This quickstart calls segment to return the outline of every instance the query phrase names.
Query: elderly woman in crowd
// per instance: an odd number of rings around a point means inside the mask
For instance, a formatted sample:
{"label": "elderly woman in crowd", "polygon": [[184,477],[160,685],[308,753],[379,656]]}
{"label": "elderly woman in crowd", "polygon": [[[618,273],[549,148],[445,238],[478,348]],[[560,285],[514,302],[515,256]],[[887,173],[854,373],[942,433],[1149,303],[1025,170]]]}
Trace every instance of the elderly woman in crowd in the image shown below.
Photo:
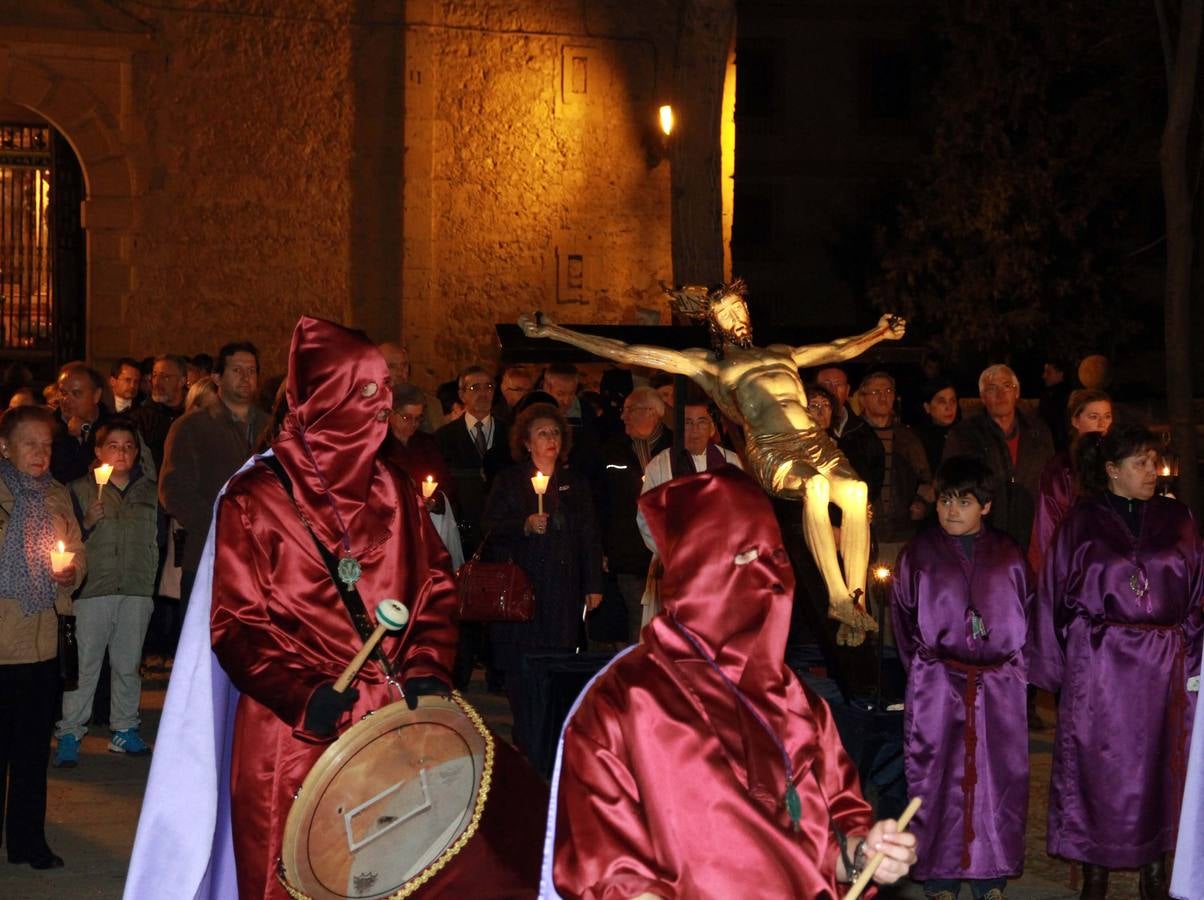
{"label": "elderly woman in crowd", "polygon": [[[71,612],[71,592],[81,583],[85,570],[82,539],[67,489],[53,480],[49,472],[53,424],[53,415],[42,407],[25,406],[7,411],[0,419],[0,774],[0,808],[6,827],[4,836],[9,863],[27,863],[37,870],[63,866],[63,860],[50,850],[44,834],[48,759],[58,683],[58,612]],[[73,561],[55,573],[50,554],[60,540],[74,555]]]}
{"label": "elderly woman in crowd", "polygon": [[1083,898],[1102,900],[1106,894],[1109,867],[1140,867],[1141,898],[1166,898],[1163,855],[1174,846],[1187,749],[1187,725],[1197,695],[1188,688],[1200,666],[1202,572],[1200,541],[1189,509],[1177,500],[1154,495],[1157,473],[1156,437],[1142,427],[1118,426],[1107,433],[1082,435],[1076,445],[1076,470],[1082,495],[1063,522],[1044,563],[1030,640],[1030,681],[1050,691],[1061,690],[1048,813],[1048,849],[1051,854],[1083,862]]}
{"label": "elderly woman in crowd", "polygon": [[[1071,450],[1067,449],[1056,454],[1042,473],[1027,558],[1035,574],[1041,572],[1044,555],[1048,551],[1057,528],[1072,506],[1077,494],[1071,459]],[[1072,446],[1080,436],[1091,433],[1106,433],[1112,425],[1113,413],[1111,398],[1101,390],[1081,389],[1071,393],[1067,408]]]}
{"label": "elderly woman in crowd", "polygon": [[[528,748],[529,716],[523,701],[527,684],[522,671],[524,657],[534,652],[575,649],[584,608],[594,609],[601,602],[603,585],[598,533],[588,481],[567,465],[570,437],[568,424],[555,404],[535,403],[520,411],[510,431],[511,452],[518,464],[498,472],[483,517],[485,551],[492,559],[512,559],[530,579],[535,593],[535,616],[529,623],[494,623],[491,627],[495,666],[506,673],[506,684],[515,721],[514,734],[519,747]],[[531,478],[539,471],[549,477],[540,514]]]}

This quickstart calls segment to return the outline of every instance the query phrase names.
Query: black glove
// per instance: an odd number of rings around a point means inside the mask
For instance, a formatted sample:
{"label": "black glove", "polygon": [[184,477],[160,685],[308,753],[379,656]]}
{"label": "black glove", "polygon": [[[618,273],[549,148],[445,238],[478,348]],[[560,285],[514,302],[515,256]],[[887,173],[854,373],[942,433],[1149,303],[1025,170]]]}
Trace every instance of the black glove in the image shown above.
{"label": "black glove", "polygon": [[306,707],[304,724],[305,730],[313,734],[324,737],[333,733],[337,722],[341,716],[352,708],[359,696],[358,690],[349,688],[342,692],[336,692],[332,683],[326,683],[319,686],[312,695]]}
{"label": "black glove", "polygon": [[404,683],[404,693],[407,706],[410,710],[416,709],[418,704],[418,698],[423,695],[438,694],[450,694],[451,688],[447,683],[437,677],[429,676],[407,679]]}

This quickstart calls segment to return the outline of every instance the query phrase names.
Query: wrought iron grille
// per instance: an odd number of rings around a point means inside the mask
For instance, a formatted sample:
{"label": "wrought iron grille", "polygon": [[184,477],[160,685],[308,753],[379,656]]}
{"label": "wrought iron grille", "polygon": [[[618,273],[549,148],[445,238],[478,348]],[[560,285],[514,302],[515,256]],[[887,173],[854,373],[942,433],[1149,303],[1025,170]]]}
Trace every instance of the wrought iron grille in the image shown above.
{"label": "wrought iron grille", "polygon": [[0,352],[15,351],[54,352],[51,183],[52,154],[50,129],[45,126],[10,124],[0,124]]}

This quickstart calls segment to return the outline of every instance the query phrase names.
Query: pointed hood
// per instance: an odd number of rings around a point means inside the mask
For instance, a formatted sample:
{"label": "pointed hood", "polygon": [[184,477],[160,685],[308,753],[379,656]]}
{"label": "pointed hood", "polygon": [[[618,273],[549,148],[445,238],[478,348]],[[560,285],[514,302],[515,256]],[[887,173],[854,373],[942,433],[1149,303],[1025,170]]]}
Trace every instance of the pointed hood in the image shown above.
{"label": "pointed hood", "polygon": [[737,467],[723,468],[672,480],[643,496],[639,503],[665,568],[660,591],[666,614],[691,632],[731,679],[744,689],[760,680],[759,694],[772,682],[780,681],[793,599],[794,577],[770,502],[758,485]]}
{"label": "pointed hood", "polygon": [[376,346],[361,332],[305,315],[297,323],[291,343],[286,388],[289,410],[272,448],[294,483],[294,497],[320,539],[341,555],[345,528],[353,555],[386,538],[391,505],[397,501],[377,454],[388,432],[387,416],[391,407],[391,389],[387,364]]}

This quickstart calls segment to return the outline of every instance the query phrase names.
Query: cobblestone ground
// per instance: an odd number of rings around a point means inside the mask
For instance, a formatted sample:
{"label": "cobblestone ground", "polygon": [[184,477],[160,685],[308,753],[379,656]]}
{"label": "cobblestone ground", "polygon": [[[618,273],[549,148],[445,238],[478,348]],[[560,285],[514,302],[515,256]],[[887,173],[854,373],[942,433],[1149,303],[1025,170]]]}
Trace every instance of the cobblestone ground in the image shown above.
{"label": "cobblestone ground", "polygon": [[[0,861],[0,899],[5,900],[58,900],[62,898],[120,899],[150,761],[107,752],[108,732],[89,734],[84,740],[80,766],[73,770],[51,769],[47,832],[51,847],[66,859],[67,867],[47,874]],[[1045,812],[1053,736],[1053,731],[1033,732],[1030,742],[1032,773],[1025,875],[1007,888],[1011,900],[1069,900],[1077,896],[1077,882],[1068,862],[1049,858],[1045,852]],[[479,679],[469,688],[468,697],[502,737],[509,738],[510,722],[505,698],[487,693]],[[165,690],[164,680],[149,680],[145,683],[143,734],[153,741]],[[1111,878],[1109,900],[1134,900],[1137,896],[1136,875],[1131,872],[1115,872]],[[905,884],[881,894],[890,900],[918,900],[924,896],[917,885]],[[1054,720],[1051,709],[1041,710],[1047,721]],[[969,889],[963,889],[962,898],[969,898]]]}

